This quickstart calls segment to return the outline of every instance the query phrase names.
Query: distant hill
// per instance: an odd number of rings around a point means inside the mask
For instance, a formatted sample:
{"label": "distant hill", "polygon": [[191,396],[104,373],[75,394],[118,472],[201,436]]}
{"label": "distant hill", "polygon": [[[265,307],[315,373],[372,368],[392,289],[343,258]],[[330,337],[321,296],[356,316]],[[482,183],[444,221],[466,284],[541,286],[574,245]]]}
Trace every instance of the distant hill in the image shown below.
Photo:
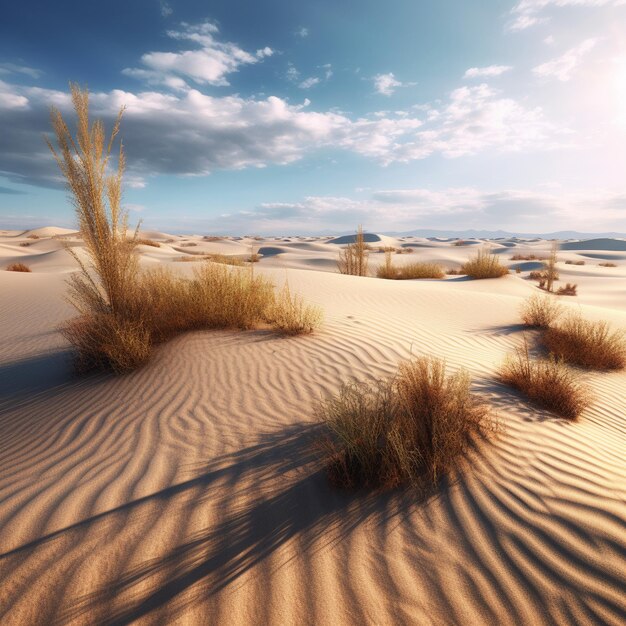
{"label": "distant hill", "polygon": [[392,236],[441,237],[452,238],[467,238],[490,239],[518,237],[526,239],[532,238],[551,239],[571,239],[626,238],[626,233],[610,232],[590,233],[586,233],[574,231],[560,231],[548,233],[535,233],[513,232],[498,230],[494,231],[482,230],[465,230],[461,231],[428,229],[415,229],[415,230],[400,232],[384,232],[384,234]]}

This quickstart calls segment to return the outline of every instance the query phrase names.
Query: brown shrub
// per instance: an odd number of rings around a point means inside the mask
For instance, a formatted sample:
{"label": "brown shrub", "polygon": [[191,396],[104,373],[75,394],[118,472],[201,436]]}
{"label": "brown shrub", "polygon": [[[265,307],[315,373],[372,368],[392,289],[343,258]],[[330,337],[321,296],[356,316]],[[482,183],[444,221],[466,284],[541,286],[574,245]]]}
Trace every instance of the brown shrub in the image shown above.
{"label": "brown shrub", "polygon": [[575,261],[571,260],[567,260],[566,259],[565,264],[569,265],[582,266],[586,265],[584,260],[577,260]]}
{"label": "brown shrub", "polygon": [[29,239],[37,240],[40,239],[40,236],[36,234],[31,234],[26,237]]}
{"label": "brown shrub", "polygon": [[33,243],[31,242],[23,242],[19,243],[19,246],[23,247],[27,247],[31,245]]}
{"label": "brown shrub", "polygon": [[284,334],[289,335],[310,334],[321,324],[322,318],[322,311],[319,307],[312,305],[306,305],[300,296],[291,294],[288,284],[286,282],[283,288],[271,306],[267,315],[267,321],[271,324],[273,328]]}
{"label": "brown shrub", "polygon": [[486,249],[480,249],[475,256],[463,264],[461,268],[461,273],[476,279],[499,278],[509,273],[509,269],[502,265],[497,255],[491,253]]}
{"label": "brown shrub", "polygon": [[617,267],[617,264],[610,262],[604,262],[597,264],[602,267]]}
{"label": "brown shrub", "polygon": [[368,254],[369,246],[365,243],[362,226],[358,226],[355,242],[348,245],[339,251],[339,255],[337,265],[339,272],[343,274],[359,276],[367,276],[368,272]]}
{"label": "brown shrub", "polygon": [[207,255],[206,258],[212,262],[217,263],[234,266],[244,266],[245,264],[244,260],[239,257],[220,254],[214,254],[212,255]]}
{"label": "brown shrub", "polygon": [[578,314],[571,314],[554,327],[549,327],[543,335],[542,342],[551,353],[569,363],[590,369],[603,370],[612,370],[621,369],[626,366],[626,334],[624,330],[612,330],[606,321],[593,322],[584,319]]}
{"label": "brown shrub", "polygon": [[142,245],[154,247],[159,248],[161,247],[160,243],[150,239],[144,238],[138,238],[134,239],[136,245]]}
{"label": "brown shrub", "polygon": [[548,259],[545,257],[540,257],[533,254],[528,255],[516,254],[509,258],[514,261],[532,261],[530,260],[544,261]]}
{"label": "brown shrub", "polygon": [[444,361],[432,358],[420,358],[401,365],[396,378],[386,381],[378,381],[375,385],[355,384],[344,385],[338,394],[322,403],[320,407],[323,422],[329,433],[322,441],[329,478],[333,484],[343,487],[393,487],[405,484],[429,486],[458,466],[465,454],[472,436],[476,434],[488,435],[497,431],[497,423],[484,403],[471,393],[469,375],[463,371],[446,377]]}
{"label": "brown shrub", "polygon": [[577,374],[566,366],[563,362],[552,357],[548,359],[531,359],[526,342],[523,347],[517,349],[515,355],[507,359],[501,368],[499,374],[500,380],[520,391],[535,404],[563,417],[570,419],[577,418],[590,402],[588,389],[578,380]]}
{"label": "brown shrub", "polygon": [[463,240],[458,240],[454,242],[453,245],[454,246],[458,247],[468,245],[468,242]]}
{"label": "brown shrub", "polygon": [[210,236],[208,235],[203,237],[203,240],[209,242],[215,242],[224,240],[224,237],[220,236]]}
{"label": "brown shrub", "polygon": [[538,328],[546,328],[552,325],[563,313],[563,308],[553,297],[546,295],[534,294],[523,303],[521,309],[521,316],[525,325]]}
{"label": "brown shrub", "polygon": [[459,270],[450,268],[445,271],[446,275],[462,275],[462,272]]}
{"label": "brown shrub", "polygon": [[30,267],[22,263],[13,263],[8,265],[6,269],[7,271],[20,272],[31,272],[31,271]]}
{"label": "brown shrub", "polygon": [[180,243],[180,247],[194,247],[198,245],[196,242],[182,242],[184,243]]}
{"label": "brown shrub", "polygon": [[557,291],[556,290],[556,295],[577,296],[577,285],[575,284],[566,283],[565,287],[559,287]]}

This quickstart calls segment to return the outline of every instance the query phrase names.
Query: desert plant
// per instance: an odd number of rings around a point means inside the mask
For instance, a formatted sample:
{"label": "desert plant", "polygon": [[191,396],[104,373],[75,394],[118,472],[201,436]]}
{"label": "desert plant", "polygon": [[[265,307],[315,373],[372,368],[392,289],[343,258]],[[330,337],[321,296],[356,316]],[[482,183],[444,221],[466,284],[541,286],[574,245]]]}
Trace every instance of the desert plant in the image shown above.
{"label": "desert plant", "polygon": [[254,246],[250,246],[250,255],[247,257],[246,261],[250,263],[256,263],[260,261],[261,260],[261,256],[258,252],[258,250],[255,250]]}
{"label": "desert plant", "polygon": [[446,275],[462,275],[462,272],[458,269],[448,268],[445,272]]}
{"label": "desert plant", "polygon": [[513,356],[509,356],[501,367],[499,377],[501,381],[520,391],[535,404],[563,417],[570,419],[576,419],[590,403],[589,390],[579,381],[577,373],[570,369],[561,361],[552,356],[547,359],[532,359],[529,354],[528,345],[524,340],[524,345],[518,348]]}
{"label": "desert plant", "polygon": [[447,376],[444,361],[432,358],[419,358],[400,366],[397,376],[392,380],[378,381],[375,385],[357,384],[344,385],[338,394],[321,403],[320,410],[328,435],[322,440],[328,474],[332,483],[344,487],[393,487],[403,484],[411,484],[426,487],[435,483],[459,464],[464,455],[473,434],[489,435],[497,430],[496,420],[484,403],[471,393],[469,376],[463,371]]}
{"label": "desert plant", "polygon": [[552,325],[563,313],[563,308],[553,297],[546,295],[534,294],[523,303],[521,309],[521,316],[525,325],[538,328],[546,328]]}
{"label": "desert plant", "polygon": [[214,254],[212,255],[207,255],[206,258],[212,262],[217,263],[234,266],[244,266],[245,264],[244,260],[239,257],[235,256],[226,255],[220,254]]}
{"label": "desert plant", "polygon": [[31,242],[21,242],[20,244],[19,242],[19,246],[24,247],[28,247],[33,243]]}
{"label": "desert plant", "polygon": [[463,246],[468,245],[468,242],[464,240],[456,240],[453,244],[454,246],[459,247]]}
{"label": "desert plant", "polygon": [[571,260],[567,260],[566,259],[565,264],[569,265],[582,266],[586,265],[584,260],[574,260],[576,261]]}
{"label": "desert plant", "polygon": [[19,272],[31,272],[31,271],[30,267],[22,263],[12,263],[7,266],[6,270],[8,271]]}
{"label": "desert plant", "polygon": [[355,241],[339,251],[339,255],[337,263],[339,273],[358,276],[366,276],[368,272],[368,247],[364,240],[364,238],[362,226],[359,225],[356,236]]}
{"label": "desert plant", "polygon": [[566,285],[558,288],[555,295],[577,296],[577,285],[575,284],[566,283]]}
{"label": "desert plant", "polygon": [[478,250],[476,255],[463,264],[461,268],[461,273],[476,279],[498,278],[508,274],[509,270],[501,263],[497,255],[493,254],[488,249],[484,248]]}
{"label": "desert plant", "polygon": [[34,234],[27,235],[29,236],[26,238],[36,240],[40,239],[40,236],[36,234],[32,233]]}
{"label": "desert plant", "polygon": [[180,247],[196,247],[198,244],[195,242],[182,242],[181,244],[180,242]]}
{"label": "desert plant", "polygon": [[416,263],[407,264],[399,268],[399,279],[439,279],[444,278],[445,274],[442,268],[438,264],[432,263]]}
{"label": "desert plant", "polygon": [[603,262],[598,264],[601,267],[617,267],[617,264],[610,262]]}
{"label": "desert plant", "polygon": [[556,269],[558,247],[558,243],[555,239],[552,244],[550,254],[545,264],[544,276],[545,280],[545,287],[546,291],[551,292],[553,291],[553,285],[554,281],[558,280],[558,273]]}
{"label": "desert plant", "polygon": [[594,322],[583,319],[579,314],[571,314],[556,325],[547,329],[542,338],[542,342],[551,353],[569,363],[590,369],[603,370],[614,370],[626,367],[626,332],[622,330],[612,330],[607,322],[603,321]]}
{"label": "desert plant", "polygon": [[284,334],[290,335],[307,334],[311,333],[320,325],[322,318],[322,312],[319,307],[305,304],[299,295],[292,295],[287,282],[271,306],[267,315],[267,321],[277,330]]}
{"label": "desert plant", "polygon": [[543,261],[548,260],[544,257],[539,257],[533,254],[525,255],[520,254],[516,254],[511,257],[511,260],[516,261],[521,261],[519,260],[528,261],[535,260],[539,261]]}
{"label": "desert plant", "polygon": [[160,243],[150,239],[144,238],[140,238],[136,237],[134,241],[135,245],[143,245],[152,247],[161,248]]}
{"label": "desert plant", "polygon": [[398,269],[393,264],[392,253],[388,249],[385,253],[385,257],[384,264],[377,268],[377,277],[385,279],[394,279],[398,277]]}

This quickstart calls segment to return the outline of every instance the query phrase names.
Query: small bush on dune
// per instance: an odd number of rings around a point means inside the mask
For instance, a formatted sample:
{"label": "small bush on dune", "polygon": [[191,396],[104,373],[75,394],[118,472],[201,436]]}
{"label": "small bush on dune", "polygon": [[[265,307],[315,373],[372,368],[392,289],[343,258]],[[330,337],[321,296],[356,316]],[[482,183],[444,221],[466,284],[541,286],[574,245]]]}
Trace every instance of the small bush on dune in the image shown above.
{"label": "small bush on dune", "polygon": [[515,355],[508,358],[500,369],[499,376],[501,381],[520,391],[535,404],[563,417],[570,419],[576,419],[589,404],[589,394],[585,386],[579,382],[576,372],[570,369],[561,361],[553,357],[546,359],[531,359],[526,342],[523,347],[517,349]]}
{"label": "small bush on dune", "polygon": [[458,240],[454,242],[453,245],[454,246],[458,247],[468,245],[468,242],[464,240]]}
{"label": "small bush on dune", "polygon": [[348,245],[340,250],[337,262],[337,266],[340,273],[349,275],[362,276],[367,276],[368,272],[368,254],[369,246],[365,243],[363,229],[359,225],[354,243]]}
{"label": "small bush on dune", "polygon": [[564,295],[569,296],[577,296],[577,285],[575,284],[566,283],[566,285],[557,289],[556,295],[560,296]]}
{"label": "small bush on dune", "polygon": [[198,244],[195,242],[182,242],[184,243],[180,243],[180,247],[196,247]]}
{"label": "small bush on dune", "polygon": [[159,248],[161,247],[160,243],[150,239],[142,238],[136,238],[134,241],[136,245],[142,245]]}
{"label": "small bush on dune", "polygon": [[20,245],[18,246],[24,247],[28,247],[30,246],[32,242],[22,242],[18,244]]}
{"label": "small bush on dune", "polygon": [[598,264],[601,267],[617,267],[617,264],[610,262],[603,262]]}
{"label": "small bush on dune", "polygon": [[40,236],[36,234],[31,234],[26,238],[36,240],[40,239]]}
{"label": "small bush on dune", "polygon": [[582,266],[586,265],[584,260],[577,260],[575,261],[571,260],[567,260],[566,259],[565,264],[569,265]]}
{"label": "small bush on dune", "polygon": [[239,257],[220,254],[215,254],[211,255],[207,255],[206,258],[211,262],[234,266],[244,266],[245,264],[244,260]]}
{"label": "small bush on dune", "polygon": [[497,255],[491,253],[486,249],[482,249],[477,251],[476,255],[461,266],[461,273],[476,279],[499,278],[509,273],[509,269],[502,265]]}
{"label": "small bush on dune", "polygon": [[546,328],[552,325],[563,313],[563,307],[550,296],[535,294],[529,298],[522,304],[521,315],[524,324],[531,327],[542,328]]}
{"label": "small bush on dune", "polygon": [[611,330],[607,322],[602,321],[594,322],[583,319],[579,314],[571,314],[556,326],[548,328],[543,336],[542,341],[546,348],[558,358],[578,366],[590,369],[603,370],[614,370],[626,367],[626,334],[624,330]]}
{"label": "small bush on dune", "polygon": [[516,261],[529,261],[533,260],[542,261],[547,260],[546,257],[540,257],[533,254],[525,255],[520,254],[516,254],[511,257],[511,260]]}
{"label": "small bush on dune", "polygon": [[31,271],[30,267],[22,263],[12,263],[7,266],[7,271],[20,272],[31,272]]}
{"label": "small bush on dune", "polygon": [[438,264],[430,263],[410,263],[399,268],[399,279],[439,279],[444,278],[445,274],[442,268]]}
{"label": "small bush on dune", "polygon": [[328,429],[328,436],[322,441],[329,478],[333,484],[343,487],[392,487],[408,484],[426,486],[434,484],[445,474],[457,466],[466,452],[473,434],[489,435],[497,430],[496,421],[482,402],[470,392],[470,380],[465,371],[446,376],[444,362],[433,358],[420,358],[401,365],[396,378],[386,381],[378,381],[375,385],[351,384],[343,386],[339,394],[322,403],[320,409],[323,421]]}
{"label": "small bush on dune", "polygon": [[287,282],[271,306],[267,316],[267,321],[277,330],[284,334],[290,335],[309,334],[315,330],[320,324],[322,319],[322,312],[319,307],[305,304],[302,298],[297,295],[292,295]]}

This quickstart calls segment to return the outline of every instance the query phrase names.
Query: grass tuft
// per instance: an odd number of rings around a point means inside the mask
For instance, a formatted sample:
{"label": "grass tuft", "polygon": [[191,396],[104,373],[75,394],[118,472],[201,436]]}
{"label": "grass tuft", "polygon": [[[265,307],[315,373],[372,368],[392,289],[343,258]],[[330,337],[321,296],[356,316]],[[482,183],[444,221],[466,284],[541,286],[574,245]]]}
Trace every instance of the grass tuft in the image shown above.
{"label": "grass tuft", "polygon": [[145,238],[136,238],[134,241],[136,245],[142,245],[154,247],[159,248],[162,246],[159,242],[149,239]]}
{"label": "grass tuft", "polygon": [[555,295],[563,296],[561,295],[572,296],[577,296],[577,285],[575,284],[566,283],[566,285],[558,288]]}
{"label": "grass tuft", "polygon": [[402,364],[395,378],[370,385],[362,384],[348,384],[343,386],[338,394],[324,401],[320,407],[322,419],[328,430],[328,435],[322,441],[329,479],[335,485],[348,488],[360,487],[391,488],[401,485],[418,485],[424,487],[435,484],[441,477],[456,468],[465,454],[473,434],[489,435],[497,431],[497,422],[484,403],[470,392],[470,379],[465,371],[446,376],[444,361],[425,357]]}
{"label": "grass tuft", "polygon": [[20,272],[30,272],[32,271],[29,266],[26,265],[22,263],[13,263],[8,265],[6,269],[7,271]]}
{"label": "grass tuft", "polygon": [[571,314],[557,325],[547,329],[543,336],[542,341],[544,345],[551,353],[569,363],[589,369],[602,370],[618,370],[626,367],[626,332],[620,329],[612,331],[608,323],[604,321],[594,322],[583,319],[579,314]]}
{"label": "grass tuft", "polygon": [[480,249],[475,256],[463,264],[461,268],[461,273],[476,279],[499,278],[509,273],[508,268],[502,265],[497,255],[493,254],[486,249]]}
{"label": "grass tuft", "polygon": [[537,328],[547,328],[553,324],[563,313],[563,307],[554,299],[547,295],[534,294],[523,303],[521,309],[521,316],[525,325]]}
{"label": "grass tuft", "polygon": [[322,317],[322,310],[317,306],[305,304],[302,298],[298,295],[292,295],[287,282],[284,286],[271,306],[266,320],[271,324],[273,328],[282,333],[288,335],[310,334],[321,325]]}
{"label": "grass tuft", "polygon": [[508,358],[500,369],[499,376],[501,381],[520,391],[535,404],[565,418],[576,419],[590,403],[590,397],[587,389],[578,379],[577,374],[563,363],[552,356],[547,359],[530,359],[527,343],[517,349],[515,355]]}
{"label": "grass tuft", "polygon": [[610,262],[603,262],[598,264],[601,267],[617,267],[617,264]]}

